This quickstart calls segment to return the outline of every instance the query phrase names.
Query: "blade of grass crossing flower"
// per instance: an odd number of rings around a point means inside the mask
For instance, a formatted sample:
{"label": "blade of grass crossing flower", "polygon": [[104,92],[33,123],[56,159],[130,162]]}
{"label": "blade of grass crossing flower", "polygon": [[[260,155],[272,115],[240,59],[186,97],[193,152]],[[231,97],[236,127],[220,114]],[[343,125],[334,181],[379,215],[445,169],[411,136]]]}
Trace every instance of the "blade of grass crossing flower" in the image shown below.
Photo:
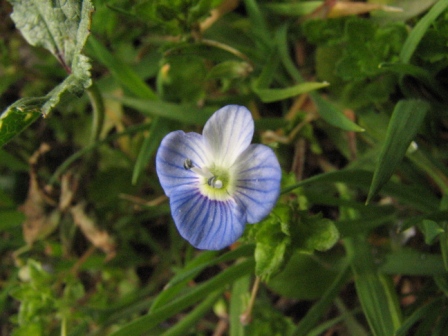
{"label": "blade of grass crossing flower", "polygon": [[250,278],[248,275],[247,277],[243,277],[236,281],[234,283],[232,287],[229,316],[230,326],[230,336],[245,336],[244,327],[241,322],[240,318],[244,311],[247,306],[249,300],[250,292],[249,293]]}
{"label": "blade of grass crossing flower", "polygon": [[162,336],[180,336],[187,335],[189,330],[207,313],[218,300],[221,296],[223,291],[219,290],[211,294],[192,311],[185,316],[174,326],[162,334]]}
{"label": "blade of grass crossing flower", "polygon": [[396,106],[389,123],[384,144],[382,148],[374,174],[366,204],[370,201],[390,178],[398,165],[405,155],[408,148],[420,128],[426,114],[429,109],[429,104],[420,100],[402,100]]}
{"label": "blade of grass crossing flower", "polygon": [[[317,92],[309,92],[310,97],[316,105],[320,116],[331,125],[347,131],[361,132],[365,130],[346,117],[336,106],[323,98]],[[297,68],[295,64],[291,59],[288,48],[287,35],[288,25],[283,25],[277,30],[275,38],[277,42],[279,56],[284,66],[292,78],[299,83],[304,82],[304,80]]]}
{"label": "blade of grass crossing flower", "polygon": [[448,0],[440,0],[434,4],[434,5],[427,13],[415,26],[407,38],[401,50],[400,55],[400,60],[404,63],[408,63],[421,40],[427,30],[438,16],[448,7]]}
{"label": "blade of grass crossing flower", "polygon": [[137,97],[152,100],[158,100],[157,96],[153,91],[135,71],[126,63],[117,58],[95,38],[91,37],[88,41],[88,46],[92,52],[93,56],[100,62],[109,69],[115,78],[128,90]]}
{"label": "blade of grass crossing flower", "polygon": [[150,159],[159,145],[161,140],[165,134],[169,132],[168,125],[167,121],[158,117],[154,117],[151,123],[151,127],[149,131],[149,135],[144,138],[143,142],[133,169],[132,184],[136,184],[138,179],[146,167]]}
{"label": "blade of grass crossing flower", "polygon": [[111,336],[116,336],[139,335],[146,332],[172,316],[189,307],[214,292],[220,290],[224,291],[227,285],[232,283],[236,280],[245,275],[251,274],[254,270],[254,260],[248,260],[241,263],[231,266],[210,280],[195,287],[182,296],[144,316],[136,319],[112,333]]}

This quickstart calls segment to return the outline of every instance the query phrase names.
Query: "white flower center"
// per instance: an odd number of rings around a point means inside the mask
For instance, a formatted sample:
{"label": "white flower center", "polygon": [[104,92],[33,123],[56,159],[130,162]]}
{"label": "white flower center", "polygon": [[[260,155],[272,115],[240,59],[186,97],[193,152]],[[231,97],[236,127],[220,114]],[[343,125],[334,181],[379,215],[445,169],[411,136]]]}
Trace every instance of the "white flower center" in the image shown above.
{"label": "white flower center", "polygon": [[186,170],[190,170],[194,172],[198,175],[203,177],[207,179],[207,183],[209,186],[217,189],[221,189],[223,186],[223,182],[217,177],[212,174],[207,167],[202,167],[202,168],[194,166],[191,160],[187,158],[184,162],[183,166]]}

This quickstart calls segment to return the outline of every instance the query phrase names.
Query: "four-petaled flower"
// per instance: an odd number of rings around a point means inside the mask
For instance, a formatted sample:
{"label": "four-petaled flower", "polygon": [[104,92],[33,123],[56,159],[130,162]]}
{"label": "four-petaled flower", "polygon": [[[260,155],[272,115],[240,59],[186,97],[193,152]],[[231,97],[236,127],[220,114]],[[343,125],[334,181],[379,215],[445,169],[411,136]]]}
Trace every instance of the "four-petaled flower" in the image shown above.
{"label": "four-petaled flower", "polygon": [[259,144],[250,144],[254,131],[254,123],[251,113],[244,106],[228,105],[215,112],[204,126],[203,135],[178,131],[169,133],[162,141],[156,156],[156,169],[162,186],[170,201],[172,216],[180,234],[194,246],[200,249],[217,250],[230,245],[242,235],[246,223],[257,223],[270,213],[279,195],[280,189],[281,169],[275,154],[269,147]]}

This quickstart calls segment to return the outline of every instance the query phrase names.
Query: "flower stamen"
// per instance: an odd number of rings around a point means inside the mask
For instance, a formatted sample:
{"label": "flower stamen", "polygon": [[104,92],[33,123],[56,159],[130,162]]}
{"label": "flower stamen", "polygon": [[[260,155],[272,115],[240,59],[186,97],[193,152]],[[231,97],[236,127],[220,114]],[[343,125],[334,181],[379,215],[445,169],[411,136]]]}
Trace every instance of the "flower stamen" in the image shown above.
{"label": "flower stamen", "polygon": [[223,182],[211,173],[206,167],[202,168],[198,167],[195,167],[192,162],[191,159],[187,158],[184,162],[183,165],[184,169],[193,171],[194,172],[200,176],[201,176],[207,179],[207,184],[212,187],[217,189],[221,189],[223,186]]}
{"label": "flower stamen", "polygon": [[209,178],[207,182],[209,186],[210,186],[214,188],[221,189],[223,185],[222,181],[217,178],[216,176],[211,176],[213,177]]}

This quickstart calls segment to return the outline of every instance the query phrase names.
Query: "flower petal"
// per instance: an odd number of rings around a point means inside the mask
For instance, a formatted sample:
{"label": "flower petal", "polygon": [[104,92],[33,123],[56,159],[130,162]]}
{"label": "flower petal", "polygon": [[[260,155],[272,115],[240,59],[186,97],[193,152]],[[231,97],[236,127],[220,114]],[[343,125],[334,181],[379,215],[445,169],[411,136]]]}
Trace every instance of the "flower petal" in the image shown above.
{"label": "flower petal", "polygon": [[223,201],[212,200],[202,195],[198,188],[190,185],[184,185],[171,195],[170,202],[172,216],[180,234],[184,238],[197,248],[211,250],[218,250],[227,247],[237,240],[243,233],[245,225],[245,216],[242,210],[235,201],[231,200]]}
{"label": "flower petal", "polygon": [[214,113],[204,126],[203,133],[205,141],[209,148],[210,153],[213,155],[213,160],[209,163],[213,163],[217,166],[223,168],[230,167],[241,153],[249,146],[253,136],[254,130],[254,124],[252,116],[249,110],[243,106],[233,105],[229,105],[220,109]]}
{"label": "flower petal", "polygon": [[235,190],[232,196],[246,211],[248,223],[255,223],[260,221],[267,216],[274,206],[278,198],[280,191],[281,169],[277,158],[272,150],[265,145],[253,144],[244,152],[240,156],[232,169],[237,177]]}
{"label": "flower petal", "polygon": [[161,184],[167,196],[170,197],[173,190],[177,187],[184,185],[190,185],[199,184],[198,175],[192,171],[184,168],[185,159],[190,159],[195,166],[203,166],[208,160],[207,150],[201,135],[193,132],[189,133],[185,133],[182,131],[176,131],[170,133],[163,139],[156,155],[156,169]]}

